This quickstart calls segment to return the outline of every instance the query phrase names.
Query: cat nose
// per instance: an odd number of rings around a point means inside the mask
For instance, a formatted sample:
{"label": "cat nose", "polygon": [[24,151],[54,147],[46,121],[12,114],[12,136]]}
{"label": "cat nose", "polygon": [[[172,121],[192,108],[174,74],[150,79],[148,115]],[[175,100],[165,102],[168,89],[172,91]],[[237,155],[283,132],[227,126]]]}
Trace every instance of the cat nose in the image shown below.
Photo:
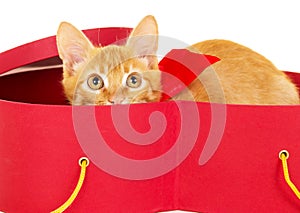
{"label": "cat nose", "polygon": [[114,98],[109,98],[108,101],[108,103],[113,105],[116,104],[122,104],[123,103],[123,99],[119,98],[112,97]]}
{"label": "cat nose", "polygon": [[108,99],[108,102],[112,104],[115,104],[115,101],[110,99]]}
{"label": "cat nose", "polygon": [[123,100],[123,98],[118,95],[110,95],[109,97],[108,95],[107,101],[108,103],[113,105],[114,104],[122,104]]}

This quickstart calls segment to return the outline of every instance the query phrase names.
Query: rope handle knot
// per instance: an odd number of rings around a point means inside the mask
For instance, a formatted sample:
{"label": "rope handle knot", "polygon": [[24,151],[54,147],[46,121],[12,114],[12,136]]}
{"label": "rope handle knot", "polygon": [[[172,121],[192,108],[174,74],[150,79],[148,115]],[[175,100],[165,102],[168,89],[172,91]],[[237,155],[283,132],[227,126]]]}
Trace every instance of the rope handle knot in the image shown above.
{"label": "rope handle knot", "polygon": [[285,180],[288,185],[297,197],[299,200],[300,198],[300,193],[299,191],[293,182],[291,181],[288,168],[287,160],[289,157],[289,152],[287,150],[283,150],[279,152],[279,158],[281,159],[282,163],[283,171]]}

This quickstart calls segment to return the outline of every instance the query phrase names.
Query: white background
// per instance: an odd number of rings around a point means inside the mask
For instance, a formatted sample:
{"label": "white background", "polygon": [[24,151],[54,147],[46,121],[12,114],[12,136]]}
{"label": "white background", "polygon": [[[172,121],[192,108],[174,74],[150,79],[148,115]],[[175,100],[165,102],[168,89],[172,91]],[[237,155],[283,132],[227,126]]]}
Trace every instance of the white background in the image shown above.
{"label": "white background", "polygon": [[158,22],[161,35],[173,37],[190,44],[209,39],[218,38],[229,39],[248,46],[266,56],[280,69],[300,72],[299,54],[300,42],[300,11],[299,0],[250,0],[246,1],[236,0],[165,0],[142,0],[138,1],[124,0],[97,0],[53,0],[49,1],[37,0],[2,0],[0,4],[0,52],[4,51],[30,41],[56,34],[57,27],[61,21],[68,21],[81,29],[116,26],[133,27],[146,15],[151,14],[155,16]]}
{"label": "white background", "polygon": [[299,1],[295,0],[251,0],[247,1],[229,0],[182,0],[178,1],[174,0],[142,0],[138,1],[124,0],[80,0],[54,0],[50,1],[25,0],[0,1],[0,28],[1,32],[0,43],[0,52],[4,51],[30,41],[56,34],[57,27],[61,21],[68,21],[81,29],[113,26],[134,27],[147,13],[155,16],[158,22],[161,35],[173,37],[190,44],[208,39],[217,38],[229,39],[245,45],[259,52],[268,58],[280,69],[300,72],[299,56],[298,51],[300,47],[300,10]]}

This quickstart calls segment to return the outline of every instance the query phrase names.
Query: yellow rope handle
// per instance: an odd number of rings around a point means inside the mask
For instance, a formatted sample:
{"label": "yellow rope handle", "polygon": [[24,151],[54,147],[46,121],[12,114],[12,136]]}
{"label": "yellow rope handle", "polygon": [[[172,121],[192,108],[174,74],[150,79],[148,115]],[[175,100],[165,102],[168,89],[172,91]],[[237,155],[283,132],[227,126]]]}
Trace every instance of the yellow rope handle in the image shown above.
{"label": "yellow rope handle", "polygon": [[281,150],[279,154],[279,158],[281,159],[282,163],[283,170],[284,174],[285,181],[286,181],[288,185],[297,197],[299,200],[300,198],[300,193],[296,186],[294,184],[290,179],[288,167],[287,162],[288,157],[289,159],[289,152],[286,150]]}
{"label": "yellow rope handle", "polygon": [[86,172],[86,168],[89,164],[89,162],[88,158],[84,157],[83,157],[79,159],[79,165],[81,166],[81,170],[79,179],[76,187],[73,192],[69,198],[65,203],[55,210],[50,213],[61,213],[67,209],[73,202],[76,198],[83,184],[85,177]]}

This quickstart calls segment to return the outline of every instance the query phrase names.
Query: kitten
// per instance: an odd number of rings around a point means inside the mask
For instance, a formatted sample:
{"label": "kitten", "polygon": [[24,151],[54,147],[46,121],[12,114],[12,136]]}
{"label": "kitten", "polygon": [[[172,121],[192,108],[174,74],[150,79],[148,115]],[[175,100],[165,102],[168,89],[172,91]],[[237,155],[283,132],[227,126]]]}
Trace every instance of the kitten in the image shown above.
{"label": "kitten", "polygon": [[[131,33],[126,44],[122,46],[111,45],[104,47],[95,47],[83,33],[70,24],[65,22],[61,23],[57,35],[57,43],[59,55],[63,62],[63,85],[65,94],[70,103],[76,105],[103,105],[136,103],[157,102],[161,97],[161,73],[158,67],[158,61],[155,55],[158,47],[158,30],[156,21],[153,16],[146,16]],[[299,95],[296,87],[284,73],[280,71],[266,58],[248,48],[230,41],[222,40],[210,40],[195,44],[187,48],[191,51],[216,56],[221,60],[205,69],[186,89],[172,99],[177,100],[187,100],[223,103],[248,104],[299,104]]]}

